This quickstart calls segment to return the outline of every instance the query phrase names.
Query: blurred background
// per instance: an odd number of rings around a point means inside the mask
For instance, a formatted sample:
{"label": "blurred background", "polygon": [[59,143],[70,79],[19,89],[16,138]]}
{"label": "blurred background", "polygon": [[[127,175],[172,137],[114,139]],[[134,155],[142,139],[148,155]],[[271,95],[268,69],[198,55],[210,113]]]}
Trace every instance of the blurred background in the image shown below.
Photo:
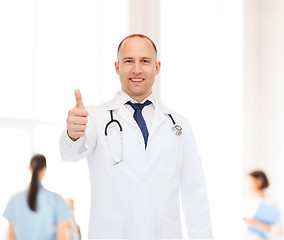
{"label": "blurred background", "polygon": [[280,209],[284,212],[284,112],[284,1],[280,0],[159,0],[0,0],[0,78],[1,84],[0,107],[0,192],[0,239],[6,238],[9,223],[2,216],[5,207],[12,194],[26,187],[30,181],[29,162],[31,155],[36,152],[46,155],[48,170],[43,185],[49,189],[74,200],[76,220],[81,229],[83,239],[87,239],[90,197],[89,176],[86,159],[76,163],[66,163],[61,160],[58,144],[60,134],[64,130],[68,110],[75,106],[74,88],[80,88],[85,105],[98,105],[111,99],[121,85],[114,69],[117,46],[124,37],[132,33],[143,33],[153,39],[157,46],[162,67],[154,88],[155,92],[164,103],[190,120],[203,163],[210,203],[214,236],[216,240],[242,240],[242,214],[245,177],[250,170],[261,169],[267,173],[271,183],[269,194],[277,202]]}

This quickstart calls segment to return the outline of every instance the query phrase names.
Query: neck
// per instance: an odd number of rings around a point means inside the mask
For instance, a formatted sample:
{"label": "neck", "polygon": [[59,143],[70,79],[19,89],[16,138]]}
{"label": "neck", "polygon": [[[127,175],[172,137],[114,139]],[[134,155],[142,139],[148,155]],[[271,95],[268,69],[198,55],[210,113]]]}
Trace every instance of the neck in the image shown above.
{"label": "neck", "polygon": [[259,190],[256,192],[257,196],[258,196],[262,198],[265,197],[265,191],[261,190]]}
{"label": "neck", "polygon": [[149,97],[152,93],[152,91],[151,91],[148,93],[142,96],[139,96],[131,95],[128,93],[123,89],[121,90],[134,100],[138,102],[139,103],[143,101]]}
{"label": "neck", "polygon": [[139,103],[142,102],[148,98],[152,93],[151,91],[149,94],[148,94],[141,96],[136,96],[130,95],[126,92],[122,90],[124,93],[125,93],[134,100]]}

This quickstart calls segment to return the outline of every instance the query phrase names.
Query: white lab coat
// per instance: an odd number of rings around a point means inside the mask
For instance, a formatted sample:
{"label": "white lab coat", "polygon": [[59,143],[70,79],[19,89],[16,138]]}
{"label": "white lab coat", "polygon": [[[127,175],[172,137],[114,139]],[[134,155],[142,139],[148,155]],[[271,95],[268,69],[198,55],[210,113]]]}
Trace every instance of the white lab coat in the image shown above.
{"label": "white lab coat", "polygon": [[[60,145],[60,151],[64,161],[76,161],[87,156],[89,169],[91,186],[91,205],[88,237],[95,239],[125,238],[132,239],[182,239],[181,229],[179,191],[181,195],[189,239],[212,239],[211,227],[206,187],[200,159],[189,122],[184,118],[168,109],[155,97],[155,110],[149,134],[147,149],[145,151],[144,140],[142,134],[132,115],[120,100],[117,93],[113,100],[99,107],[88,107],[88,122],[85,136],[74,142],[69,139],[65,130],[61,136]],[[123,129],[123,160],[120,164],[114,165],[108,147],[105,135],[105,126],[110,120],[110,110],[114,110],[114,119],[119,121]],[[108,127],[109,144],[112,154],[116,161],[120,161],[121,146],[119,129],[116,124],[112,124]],[[171,131],[173,124],[168,114],[172,114],[175,122],[183,128],[182,134],[178,136]]]}

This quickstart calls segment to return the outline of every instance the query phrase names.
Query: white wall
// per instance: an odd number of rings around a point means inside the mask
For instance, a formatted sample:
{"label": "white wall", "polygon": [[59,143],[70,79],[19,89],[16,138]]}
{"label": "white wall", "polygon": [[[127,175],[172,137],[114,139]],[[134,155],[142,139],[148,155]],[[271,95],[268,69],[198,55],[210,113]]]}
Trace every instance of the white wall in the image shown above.
{"label": "white wall", "polygon": [[279,203],[284,210],[283,183],[283,173],[284,167],[283,163],[284,155],[284,72],[284,2],[279,0],[263,1],[252,0],[245,3],[245,84],[244,107],[245,111],[244,124],[244,171],[247,172],[256,168],[260,168],[266,171],[271,181],[271,194]]}
{"label": "white wall", "polygon": [[214,1],[210,0],[190,1],[176,0],[174,5],[171,1],[161,1],[161,99],[171,108],[187,117],[191,122],[203,164],[208,187],[208,192],[212,217],[213,232],[215,239],[224,240],[230,239],[234,240],[241,239],[241,223],[242,171],[242,144],[243,86],[243,7],[241,1]]}
{"label": "white wall", "polygon": [[244,17],[245,23],[245,56],[244,109],[244,174],[256,169],[262,169],[267,173],[271,184],[268,194],[278,205],[284,214],[284,193],[283,195],[284,179],[283,175],[284,167],[284,82],[284,2],[280,0],[261,1],[255,0],[245,1],[245,13]]}

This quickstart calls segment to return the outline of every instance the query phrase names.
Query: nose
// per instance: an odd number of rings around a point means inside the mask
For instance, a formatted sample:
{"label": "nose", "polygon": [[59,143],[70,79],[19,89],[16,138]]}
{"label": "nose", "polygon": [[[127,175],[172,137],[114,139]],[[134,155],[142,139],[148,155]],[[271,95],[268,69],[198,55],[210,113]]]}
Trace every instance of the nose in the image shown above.
{"label": "nose", "polygon": [[133,70],[133,74],[138,75],[142,73],[142,69],[140,63],[139,62],[135,62]]}

